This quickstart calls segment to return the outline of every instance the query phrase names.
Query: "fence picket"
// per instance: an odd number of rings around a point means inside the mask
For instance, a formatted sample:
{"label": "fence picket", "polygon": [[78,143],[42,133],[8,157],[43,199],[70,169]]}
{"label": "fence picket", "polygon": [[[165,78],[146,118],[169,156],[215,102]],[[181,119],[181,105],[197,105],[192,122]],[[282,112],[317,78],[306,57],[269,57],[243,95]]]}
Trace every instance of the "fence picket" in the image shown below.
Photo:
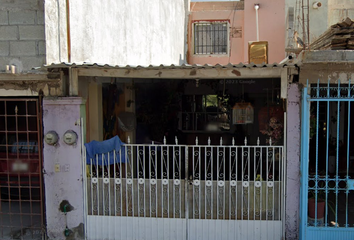
{"label": "fence picket", "polygon": [[[94,159],[84,159],[85,164],[90,163],[84,175],[87,188],[86,205],[91,210],[87,214],[87,223],[89,229],[87,239],[107,238],[112,239],[128,239],[142,236],[146,239],[194,239],[215,236],[219,235],[223,239],[234,239],[239,236],[243,239],[252,239],[256,236],[261,236],[265,233],[253,231],[270,231],[263,236],[271,236],[280,239],[282,235],[282,216],[284,168],[283,161],[283,146],[261,146],[258,138],[256,146],[248,145],[246,137],[243,146],[236,146],[233,139],[232,145],[224,145],[221,137],[219,145],[212,145],[209,137],[207,145],[200,145],[197,136],[193,146],[179,145],[177,137],[173,145],[167,144],[165,138],[162,144],[125,144],[123,150],[96,155]],[[111,165],[98,161],[107,157]],[[233,227],[237,227],[240,231],[235,231]],[[120,236],[116,236],[117,231]]]}

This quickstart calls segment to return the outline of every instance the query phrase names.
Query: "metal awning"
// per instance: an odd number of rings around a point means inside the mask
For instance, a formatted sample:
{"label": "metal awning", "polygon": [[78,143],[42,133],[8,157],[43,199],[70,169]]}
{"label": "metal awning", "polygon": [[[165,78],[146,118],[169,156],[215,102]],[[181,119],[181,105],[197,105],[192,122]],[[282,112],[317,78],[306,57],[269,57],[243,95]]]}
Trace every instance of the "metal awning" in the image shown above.
{"label": "metal awning", "polygon": [[138,65],[114,65],[95,63],[67,63],[54,63],[43,67],[49,70],[69,68],[78,76],[105,77],[130,78],[146,78],[169,79],[216,79],[239,78],[280,78],[284,68],[296,69],[296,65],[289,63],[280,64],[276,63],[270,64],[246,64],[242,63],[234,65],[236,64],[219,65],[221,64],[211,65],[208,64],[202,65],[195,64],[191,65],[187,64],[177,65],[150,65],[146,66]]}

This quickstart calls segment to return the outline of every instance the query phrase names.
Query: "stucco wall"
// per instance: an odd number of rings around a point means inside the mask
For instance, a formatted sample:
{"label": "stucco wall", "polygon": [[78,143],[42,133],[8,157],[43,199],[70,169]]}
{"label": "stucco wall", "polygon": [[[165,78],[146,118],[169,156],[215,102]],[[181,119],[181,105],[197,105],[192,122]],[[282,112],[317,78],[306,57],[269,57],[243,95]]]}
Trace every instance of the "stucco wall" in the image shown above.
{"label": "stucco wall", "polygon": [[328,22],[329,26],[341,21],[341,20],[347,18],[345,17],[350,17],[353,21],[354,19],[354,2],[351,0],[328,0],[328,13],[329,11],[328,18]]}
{"label": "stucco wall", "polygon": [[[235,2],[231,3],[219,2],[203,2],[197,3],[191,3],[191,10],[189,18],[188,39],[188,63],[193,64],[224,64],[233,63],[235,64],[243,62],[244,51],[243,46],[243,31],[244,21],[243,2]],[[193,30],[193,23],[199,21],[229,21],[229,53],[221,55],[194,55]],[[242,9],[237,9],[238,7],[242,7]]]}
{"label": "stucco wall", "polygon": [[[277,0],[250,0],[242,2],[234,2],[234,7],[230,8],[230,2],[191,3],[191,13],[189,19],[189,28],[188,37],[189,43],[188,62],[192,64],[196,63],[199,64],[220,64],[248,62],[248,43],[251,41],[257,41],[256,20],[256,12],[254,8],[254,4],[260,4],[258,19],[259,27],[259,41],[268,41],[268,63],[281,62],[285,57],[285,2]],[[192,23],[198,20],[228,20],[230,23],[230,42],[229,46],[230,52],[229,56],[221,55],[193,55],[193,44]],[[233,27],[237,29],[241,29],[240,33],[235,34]],[[237,8],[242,4],[242,9]]]}
{"label": "stucco wall", "polygon": [[[185,19],[188,0],[176,0],[172,1],[160,0],[143,0],[139,1],[123,0],[108,0],[99,2],[91,0],[70,1],[71,61],[72,62],[95,62],[113,64],[147,65],[152,64],[179,64],[184,61],[185,49]],[[52,49],[47,55],[47,63],[68,61],[66,31],[66,7],[64,1],[48,0],[45,3],[47,49]]]}
{"label": "stucco wall", "polygon": [[277,62],[278,63],[285,58],[285,2],[277,0],[246,0],[244,8],[244,24],[245,22],[244,31],[244,49],[246,50],[244,56],[244,62],[248,62],[248,41],[257,41],[256,20],[256,12],[254,8],[254,4],[260,4],[260,7],[258,11],[259,15],[258,19],[259,25],[259,41],[268,41],[268,62],[271,63]]}
{"label": "stucco wall", "polygon": [[326,0],[322,1],[318,1],[321,2],[321,7],[315,8],[312,7],[314,6],[310,4],[309,11],[310,20],[309,18],[310,25],[310,29],[309,27],[310,35],[309,33],[310,38],[310,42],[312,42],[315,40],[322,34],[332,25],[328,20],[328,19],[332,13],[328,7],[328,2],[329,1]]}
{"label": "stucco wall", "polygon": [[[310,35],[310,42],[312,42],[318,38],[322,34],[332,25],[337,23],[341,21],[347,17],[354,19],[354,2],[351,0],[322,0],[318,1],[310,1],[309,9],[310,23],[310,29],[309,27]],[[302,25],[301,21],[302,17],[301,8],[300,6],[298,9],[297,16],[295,13],[295,20],[299,16],[300,20],[299,29],[294,29],[297,30],[302,39]],[[296,0],[285,0],[286,11],[287,14],[289,7],[294,7],[294,11],[296,11]],[[316,2],[320,2],[321,6],[315,9],[312,5]]]}
{"label": "stucco wall", "polygon": [[[43,115],[44,135],[49,131],[56,131],[59,136],[59,142],[55,147],[44,143],[44,149],[43,153],[44,159],[44,174],[45,198],[46,214],[47,232],[49,239],[66,239],[64,232],[66,224],[65,215],[62,208],[63,204],[69,204],[73,209],[67,213],[67,221],[68,227],[73,233],[70,239],[81,239],[83,232],[84,215],[83,212],[83,182],[82,169],[81,146],[81,131],[78,122],[80,118],[80,106],[82,102],[81,98],[64,98],[48,99],[43,100]],[[79,135],[77,144],[73,146],[65,144],[63,140],[63,135],[68,130],[73,130]],[[57,163],[61,170],[58,173],[55,169]]]}
{"label": "stucco wall", "polygon": [[15,65],[17,74],[31,69],[34,67],[41,67],[45,62],[45,55],[46,51],[45,44],[44,9],[44,0],[11,0],[0,0],[0,72],[6,70],[6,65]]}
{"label": "stucco wall", "polygon": [[300,133],[301,93],[300,89],[298,84],[290,84],[288,88],[287,107],[287,162],[286,169],[287,173],[286,188],[286,213],[285,224],[286,240],[294,240],[298,239],[299,214],[300,198]]}
{"label": "stucco wall", "polygon": [[307,80],[310,83],[317,83],[318,79],[320,82],[327,83],[330,79],[334,84],[339,80],[343,83],[347,83],[349,79],[354,79],[354,51],[340,50],[322,50],[320,51],[302,51],[299,55],[301,62],[299,79],[299,83],[306,84]]}
{"label": "stucco wall", "polygon": [[[328,22],[329,16],[333,13],[329,9],[329,0],[322,0],[320,1],[310,1],[309,10],[309,14],[310,18],[309,19],[310,25],[309,29],[310,33],[310,43],[317,39],[320,35],[326,31],[331,24]],[[299,33],[299,37],[303,39],[302,16],[302,10],[301,6],[297,8],[295,0],[285,0],[285,6],[286,14],[288,13],[289,7],[294,7],[294,29]],[[316,2],[320,2],[321,6],[317,8],[314,8],[313,5]]]}

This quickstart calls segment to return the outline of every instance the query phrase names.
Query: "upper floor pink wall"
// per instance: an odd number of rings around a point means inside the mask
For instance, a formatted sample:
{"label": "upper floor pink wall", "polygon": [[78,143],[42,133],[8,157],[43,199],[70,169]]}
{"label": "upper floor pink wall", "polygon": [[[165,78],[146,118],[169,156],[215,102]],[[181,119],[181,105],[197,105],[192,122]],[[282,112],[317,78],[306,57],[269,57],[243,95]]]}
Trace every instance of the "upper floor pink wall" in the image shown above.
{"label": "upper floor pink wall", "polygon": [[[277,0],[246,0],[248,1],[208,2],[191,2],[188,28],[188,47],[187,60],[189,64],[220,64],[224,65],[229,63],[236,64],[241,62],[248,63],[248,45],[249,41],[257,41],[256,22],[256,12],[254,8],[255,3],[260,4],[259,15],[259,41],[268,41],[268,55],[269,63],[279,62],[285,58],[285,2]],[[200,21],[217,21],[224,20],[229,21],[229,53],[224,55],[195,55],[193,49],[193,23]]]}
{"label": "upper floor pink wall", "polygon": [[248,62],[248,55],[247,51],[248,47],[248,41],[257,41],[256,22],[256,12],[254,8],[254,4],[260,4],[260,7],[258,11],[259,35],[259,41],[268,41],[268,62],[271,63],[277,62],[278,63],[285,58],[285,35],[286,31],[285,14],[285,1],[275,0],[246,0],[244,8],[244,23],[245,21],[244,31],[245,39],[244,43],[245,53],[243,62]]}
{"label": "upper floor pink wall", "polygon": [[[243,44],[243,26],[244,14],[243,10],[233,10],[236,8],[243,8],[243,2],[192,2],[190,9],[189,23],[188,34],[188,48],[187,59],[188,63],[193,64],[218,64],[239,63],[243,61],[244,50],[242,46]],[[229,22],[230,31],[229,38],[229,54],[217,55],[195,55],[193,49],[193,23],[199,21],[204,21],[211,21],[224,20]],[[232,29],[241,29],[241,34],[232,34]]]}

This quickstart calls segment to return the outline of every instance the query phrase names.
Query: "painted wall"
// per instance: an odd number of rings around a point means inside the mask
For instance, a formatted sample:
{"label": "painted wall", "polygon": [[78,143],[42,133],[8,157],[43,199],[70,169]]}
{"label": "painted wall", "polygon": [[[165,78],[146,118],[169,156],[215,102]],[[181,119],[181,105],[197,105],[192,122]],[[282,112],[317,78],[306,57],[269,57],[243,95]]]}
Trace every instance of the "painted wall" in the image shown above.
{"label": "painted wall", "polygon": [[[188,38],[189,42],[188,61],[191,64],[225,64],[232,63],[236,64],[241,62],[248,63],[248,43],[251,41],[257,41],[256,20],[256,13],[254,8],[254,4],[260,4],[259,15],[259,41],[268,41],[268,63],[281,62],[285,57],[285,5],[283,1],[273,0],[268,1],[262,0],[251,0],[242,2],[235,1],[233,2],[195,2],[191,3],[191,11],[189,19],[189,25]],[[230,51],[230,55],[204,55],[202,56],[193,54],[193,45],[192,22],[199,20],[225,20],[226,18],[230,23],[230,42],[229,47]],[[241,29],[240,33],[237,29]]]}
{"label": "painted wall", "polygon": [[315,8],[312,7],[310,3],[310,5],[309,11],[310,9],[310,20],[309,18],[310,24],[310,30],[309,28],[310,35],[309,33],[310,38],[310,42],[312,42],[315,40],[322,34],[332,25],[329,21],[330,15],[331,17],[332,12],[329,8],[328,3],[329,5],[328,1],[324,0],[325,1],[320,1],[321,3],[321,7]]}
{"label": "painted wall", "polygon": [[244,31],[244,50],[245,48],[244,62],[248,62],[248,41],[257,41],[256,20],[256,12],[254,8],[254,4],[260,4],[260,7],[258,11],[259,33],[259,41],[268,41],[268,62],[271,63],[277,62],[278,63],[285,58],[285,5],[284,1],[274,0],[246,0],[244,8],[244,24],[245,22]]}
{"label": "painted wall", "polygon": [[44,0],[11,0],[0,0],[0,72],[6,70],[6,65],[16,65],[16,73],[20,73],[24,71],[28,71],[34,67],[41,67],[45,62],[46,47],[45,44],[44,9]]}
{"label": "painted wall", "polygon": [[[64,232],[66,224],[66,220],[63,210],[63,204],[67,203],[71,210],[67,214],[67,221],[68,227],[72,232],[71,239],[81,239],[83,235],[83,225],[84,221],[83,206],[83,182],[82,169],[81,146],[81,127],[77,124],[80,117],[80,107],[82,103],[81,98],[60,98],[52,99],[46,98],[43,102],[43,116],[44,134],[52,130],[56,131],[59,136],[59,142],[55,147],[44,143],[44,149],[43,153],[44,161],[44,177],[47,232],[49,239],[66,239]],[[63,135],[68,130],[74,130],[78,135],[78,142],[75,146],[68,145],[63,142]],[[57,164],[61,167],[59,173],[54,169]]]}
{"label": "painted wall", "polygon": [[[319,1],[310,1],[309,10],[310,21],[310,26],[309,30],[310,34],[310,42],[312,42],[318,38],[322,34],[332,25],[337,23],[341,21],[347,17],[354,19],[354,2],[351,0],[323,0]],[[285,3],[286,14],[288,11],[289,7],[294,7],[295,18],[294,20],[295,26],[295,30],[297,30],[302,39],[302,20],[301,6],[296,8],[296,0],[286,0]],[[321,6],[315,9],[312,5],[316,2],[320,2]],[[299,24],[295,23],[297,18],[301,18]]]}
{"label": "painted wall", "polygon": [[341,79],[341,83],[347,83],[349,79],[354,79],[353,63],[354,59],[354,53],[351,51],[340,50],[334,51],[329,50],[327,51],[304,51],[300,53],[299,58],[301,62],[300,66],[299,83],[290,84],[288,88],[287,107],[288,118],[287,127],[287,168],[286,203],[286,216],[285,220],[286,234],[286,239],[298,239],[299,235],[300,208],[300,179],[301,175],[300,170],[300,143],[301,123],[300,119],[301,115],[301,89],[309,80],[309,83],[317,83],[318,79],[322,83],[327,83],[331,79],[333,83]]}
{"label": "painted wall", "polygon": [[301,96],[301,92],[298,84],[289,84],[288,88],[287,105],[287,160],[286,169],[287,173],[286,188],[286,210],[285,225],[286,239],[291,240],[298,239],[299,223],[300,191],[300,136],[301,128],[300,130]]}
{"label": "painted wall", "polygon": [[351,0],[328,0],[328,13],[329,11],[328,18],[328,22],[329,26],[339,22],[347,17],[350,17],[353,21],[354,17],[354,2]]}
{"label": "painted wall", "polygon": [[327,84],[328,80],[336,83],[339,79],[343,83],[348,83],[348,79],[354,79],[354,52],[345,50],[327,50],[323,51],[304,51],[300,53],[299,57],[302,62],[300,68],[299,82],[305,85],[308,80],[310,84],[311,83],[316,83],[319,79],[319,81]]}
{"label": "painted wall", "polygon": [[[138,1],[124,0],[110,0],[97,2],[92,0],[70,1],[71,58],[71,62],[95,62],[112,64],[133,65],[166,64],[179,64],[183,62],[185,57],[185,21],[188,8],[188,0],[176,0],[172,1],[158,0],[142,0]],[[68,61],[66,17],[66,10],[65,1],[49,0],[45,1],[47,49],[52,49],[47,55],[47,63]]]}
{"label": "painted wall", "polygon": [[[243,62],[244,51],[243,46],[243,33],[244,19],[243,2],[195,2],[191,3],[189,20],[188,37],[188,64],[221,64],[225,65],[230,63],[238,64],[237,63]],[[193,32],[193,22],[202,21],[204,20],[221,20],[229,22],[229,54],[221,55],[194,55]],[[237,33],[233,32],[237,30]]]}
{"label": "painted wall", "polygon": [[[329,9],[329,0],[322,0],[320,1],[310,1],[309,10],[309,14],[310,18],[309,19],[310,25],[309,29],[310,35],[310,43],[317,39],[320,35],[326,31],[331,24],[327,21],[332,13]],[[294,7],[294,30],[297,31],[300,38],[303,39],[302,9],[301,6],[302,5],[296,6],[296,0],[285,0],[285,6],[286,14],[288,13],[289,7]],[[320,2],[321,6],[317,8],[314,8],[313,5],[316,2]]]}

